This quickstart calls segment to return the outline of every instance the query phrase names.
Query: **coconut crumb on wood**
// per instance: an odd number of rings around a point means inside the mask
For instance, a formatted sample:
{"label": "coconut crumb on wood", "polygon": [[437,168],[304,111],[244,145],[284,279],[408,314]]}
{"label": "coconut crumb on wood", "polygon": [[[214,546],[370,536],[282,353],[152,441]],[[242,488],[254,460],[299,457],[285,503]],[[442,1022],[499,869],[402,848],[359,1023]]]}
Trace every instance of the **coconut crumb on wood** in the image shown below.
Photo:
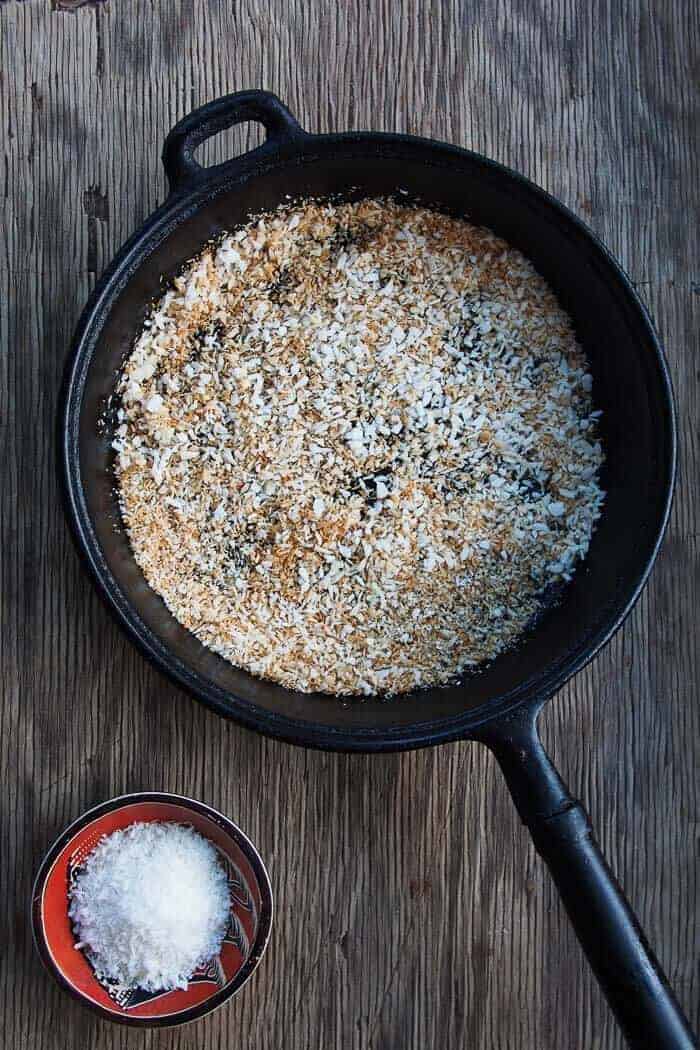
{"label": "coconut crumb on wood", "polygon": [[292,689],[340,694],[396,693],[451,681],[513,645],[532,621],[551,585],[568,581],[586,551],[604,498],[597,479],[603,458],[591,396],[592,381],[570,320],[530,261],[488,230],[429,210],[377,199],[336,205],[314,202],[285,206],[220,239],[189,264],[152,311],[118,382],[122,401],[114,444],[123,516],[137,563],[178,620],[206,645],[234,664]]}

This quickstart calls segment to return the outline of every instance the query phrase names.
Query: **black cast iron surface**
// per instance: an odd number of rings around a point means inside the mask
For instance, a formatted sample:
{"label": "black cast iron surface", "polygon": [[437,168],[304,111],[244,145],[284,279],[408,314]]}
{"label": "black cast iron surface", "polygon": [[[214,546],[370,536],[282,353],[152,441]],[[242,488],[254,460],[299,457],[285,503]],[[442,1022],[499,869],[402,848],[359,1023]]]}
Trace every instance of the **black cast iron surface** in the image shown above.
{"label": "black cast iron surface", "polygon": [[[65,381],[60,427],[62,469],[68,514],[80,550],[104,599],[127,632],[149,658],[202,702],[249,727],[303,745],[343,750],[380,751],[415,747],[465,737],[483,740],[498,756],[519,809],[552,873],[586,952],[632,1045],[689,1047],[693,1040],[635,920],[593,841],[584,811],[570,796],[536,740],[535,717],[541,705],[609,639],[636,601],[656,556],[668,518],[675,470],[675,421],[667,366],[649,319],[625,274],[598,240],[565,207],[523,177],[479,155],[430,140],[374,133],[310,136],[277,99],[265,92],[241,92],[200,108],[174,128],[163,152],[172,195],[122,250],[97,287],[81,319]],[[288,197],[398,195],[485,224],[523,251],[545,276],[572,317],[592,367],[595,405],[603,411],[606,506],[586,559],[557,608],[549,609],[522,644],[477,675],[452,688],[425,690],[390,703],[375,698],[347,705],[326,696],[295,693],[245,674],[207,650],[177,622],[140,575],[121,525],[111,470],[110,429],[103,423],[118,371],[161,287],[208,239]],[[192,157],[197,144],[226,127],[251,119],[263,122],[268,136],[263,146],[236,160],[205,171]]]}
{"label": "black cast iron surface", "polygon": [[[630,609],[647,577],[667,521],[675,466],[675,432],[672,400],[665,361],[646,313],[623,273],[600,243],[566,209],[521,176],[468,151],[412,137],[377,134],[306,136],[278,101],[258,91],[220,100],[185,119],[170,135],[163,155],[174,194],[126,245],[99,284],[81,320],[65,385],[61,422],[61,450],[69,515],[83,554],[113,612],[147,654],[202,701],[248,725],[300,743],[344,749],[406,748],[459,737],[487,718],[535,695],[550,695],[606,641]],[[347,197],[397,192],[487,224],[530,256],[571,312],[593,368],[595,404],[603,410],[603,435],[607,457],[603,484],[609,495],[587,559],[558,609],[551,610],[523,645],[462,686],[426,691],[390,704],[377,700],[343,706],[324,697],[296,694],[235,669],[207,650],[170,615],[160,598],[147,588],[130,552],[113,488],[109,429],[100,425],[120,367],[154,297],[203,242],[258,210],[274,206],[287,195],[334,194]],[[216,130],[263,111],[274,133],[262,147],[231,163],[206,171],[189,158],[204,129]]]}

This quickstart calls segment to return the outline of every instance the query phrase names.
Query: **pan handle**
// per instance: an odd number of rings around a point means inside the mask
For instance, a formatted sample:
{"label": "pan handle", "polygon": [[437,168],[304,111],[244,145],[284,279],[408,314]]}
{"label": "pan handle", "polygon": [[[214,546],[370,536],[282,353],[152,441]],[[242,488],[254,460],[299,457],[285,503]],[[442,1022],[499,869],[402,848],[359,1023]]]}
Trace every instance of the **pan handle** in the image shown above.
{"label": "pan handle", "polygon": [[272,93],[261,90],[248,90],[231,94],[205,104],[193,111],[177,123],[166,138],[162,156],[171,194],[192,188],[195,183],[226,170],[230,172],[233,164],[243,164],[243,157],[207,168],[202,167],[194,158],[194,151],[206,140],[217,133],[244,122],[255,121],[263,124],[267,133],[265,143],[244,155],[247,159],[257,158],[273,152],[282,145],[295,141],[307,135],[285,105]]}
{"label": "pan handle", "polygon": [[541,706],[521,708],[481,729],[476,737],[492,750],[499,763],[520,816],[532,835],[537,850],[546,862],[585,953],[630,1046],[646,1050],[691,1050],[697,1045],[687,1021],[620,886],[606,862],[595,839],[586,810],[571,796],[540,742],[536,724]]}

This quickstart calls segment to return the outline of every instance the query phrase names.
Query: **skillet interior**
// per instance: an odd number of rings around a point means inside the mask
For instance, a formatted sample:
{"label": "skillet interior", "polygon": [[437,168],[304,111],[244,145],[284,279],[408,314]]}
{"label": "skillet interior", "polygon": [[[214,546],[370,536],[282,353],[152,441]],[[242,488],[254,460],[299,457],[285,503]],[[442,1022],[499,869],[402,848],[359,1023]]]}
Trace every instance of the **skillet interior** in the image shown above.
{"label": "skillet interior", "polygon": [[[652,562],[667,516],[674,469],[673,412],[665,365],[646,314],[618,267],[579,222],[532,184],[479,156],[425,141],[382,135],[311,136],[275,158],[251,155],[192,195],[171,200],[128,246],[105,277],[83,318],[66,384],[62,442],[69,513],[81,547],[107,601],[145,652],[207,704],[255,728],[303,743],[350,749],[409,747],[465,735],[478,723],[526,698],[549,695],[607,639],[635,599]],[[546,612],[528,637],[483,672],[451,688],[426,690],[387,702],[377,699],[347,703],[326,696],[298,694],[249,676],[207,650],[176,621],[140,575],[121,524],[111,473],[110,428],[100,424],[119,368],[141,326],[152,298],[208,238],[245,221],[251,212],[276,206],[286,195],[350,197],[393,194],[402,189],[412,198],[488,226],[523,251],[550,283],[573,319],[592,366],[596,407],[603,410],[602,433],[607,459],[602,483],[608,498],[585,563],[579,568],[560,605]]]}

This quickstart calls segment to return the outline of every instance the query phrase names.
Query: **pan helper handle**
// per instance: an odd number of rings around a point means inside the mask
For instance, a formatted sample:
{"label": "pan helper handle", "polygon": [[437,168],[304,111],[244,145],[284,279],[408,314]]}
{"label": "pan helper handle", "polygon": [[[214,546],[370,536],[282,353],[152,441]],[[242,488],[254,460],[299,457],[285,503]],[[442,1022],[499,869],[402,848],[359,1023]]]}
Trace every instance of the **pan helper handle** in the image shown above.
{"label": "pan helper handle", "polygon": [[[244,172],[247,163],[274,156],[280,148],[293,144],[308,136],[287,107],[272,93],[260,90],[248,90],[234,93],[204,104],[179,121],[168,135],[163,148],[163,162],[172,194],[190,191],[213,177],[225,175],[233,177]],[[217,133],[248,121],[259,122],[264,126],[266,134],[265,143],[246,154],[210,168],[203,168],[195,158],[194,154],[198,146]]]}
{"label": "pan helper handle", "polygon": [[521,818],[530,831],[537,850],[549,868],[579,940],[630,1046],[645,1050],[691,1050],[698,1044],[641,928],[594,837],[588,816],[582,805],[571,796],[540,742],[536,724],[541,705],[522,707],[483,728],[477,738],[492,750],[500,765]]}

